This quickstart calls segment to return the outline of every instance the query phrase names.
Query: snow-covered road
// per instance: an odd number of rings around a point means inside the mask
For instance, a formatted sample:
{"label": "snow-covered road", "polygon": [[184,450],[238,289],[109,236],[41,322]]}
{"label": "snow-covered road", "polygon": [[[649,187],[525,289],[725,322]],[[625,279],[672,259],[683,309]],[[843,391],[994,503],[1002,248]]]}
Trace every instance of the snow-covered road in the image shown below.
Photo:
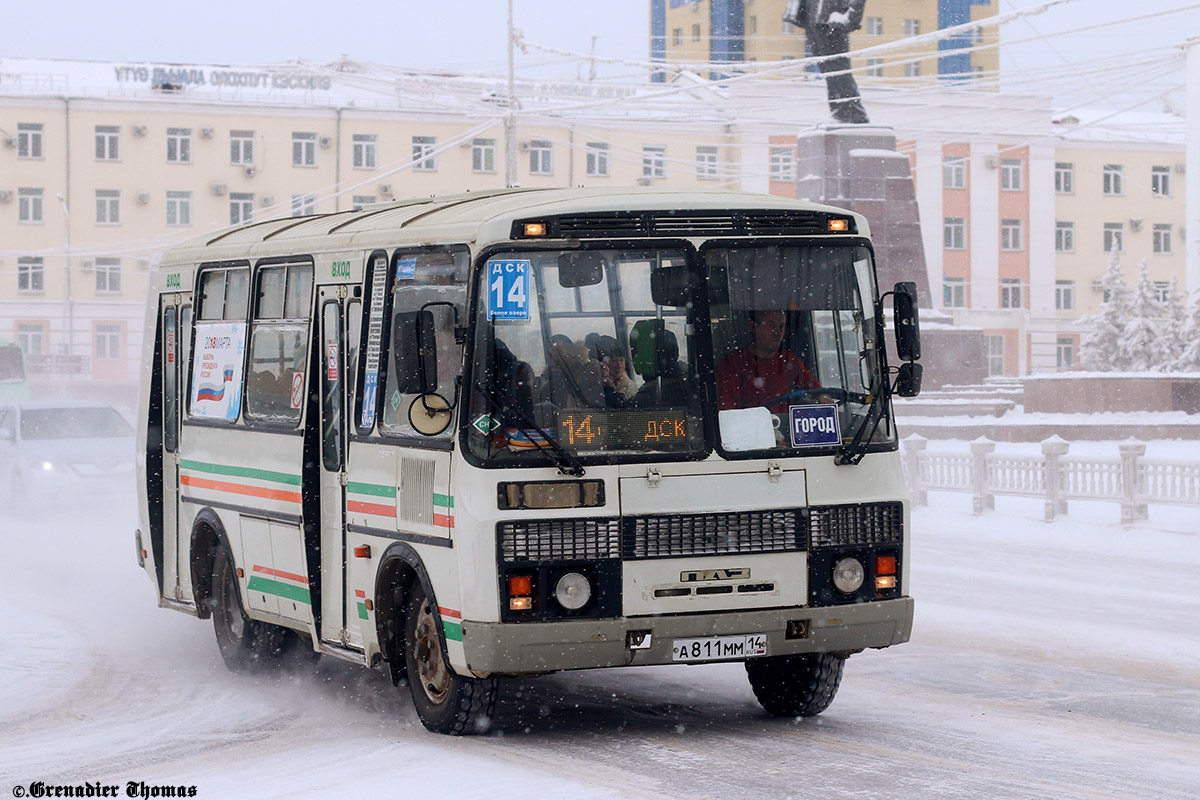
{"label": "snow-covered road", "polygon": [[186,785],[208,798],[431,796],[451,798],[611,797],[798,798],[1196,798],[1200,783],[1200,509],[1156,509],[1149,523],[1121,528],[1115,506],[1073,506],[1069,517],[1042,524],[1039,504],[1000,500],[999,512],[972,518],[965,497],[942,495],[915,512],[913,570],[917,615],[912,643],[851,658],[835,704],[821,717],[793,722],[768,718],[755,703],[740,665],[641,668],[564,674],[505,684],[492,735],[454,739],[426,733],[405,696],[382,675],[324,658],[315,670],[271,678],[232,675],[220,663],[209,623],[155,608],[151,586],[134,561],[132,507],[126,502],[31,522],[0,518],[0,795],[33,782]]}

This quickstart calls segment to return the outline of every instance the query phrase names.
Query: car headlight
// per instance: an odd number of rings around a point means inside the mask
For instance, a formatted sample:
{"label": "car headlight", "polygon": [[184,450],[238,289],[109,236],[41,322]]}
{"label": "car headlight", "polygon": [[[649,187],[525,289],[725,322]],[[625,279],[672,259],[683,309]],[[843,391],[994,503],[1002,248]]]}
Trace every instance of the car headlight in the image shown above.
{"label": "car headlight", "polygon": [[588,579],[583,575],[577,572],[569,572],[562,575],[555,584],[555,599],[565,609],[573,611],[583,608],[590,601],[592,594],[592,588]]}
{"label": "car headlight", "polygon": [[835,563],[833,573],[833,583],[836,589],[844,594],[852,594],[859,590],[865,581],[865,572],[863,564],[855,557],[845,557]]}
{"label": "car headlight", "polygon": [[43,461],[40,466],[42,470],[48,472],[55,471],[56,466],[53,462],[49,461]]}

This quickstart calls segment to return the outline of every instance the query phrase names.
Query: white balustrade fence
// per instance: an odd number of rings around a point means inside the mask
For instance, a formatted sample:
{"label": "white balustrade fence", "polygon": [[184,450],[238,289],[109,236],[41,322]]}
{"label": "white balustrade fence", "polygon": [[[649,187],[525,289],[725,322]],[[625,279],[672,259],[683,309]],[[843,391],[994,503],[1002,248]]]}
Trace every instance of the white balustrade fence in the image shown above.
{"label": "white balustrade fence", "polygon": [[1094,500],[1120,503],[1123,523],[1147,518],[1148,504],[1200,505],[1200,461],[1145,459],[1146,444],[1132,440],[1118,445],[1118,458],[1068,457],[1069,443],[1056,436],[1041,442],[1042,456],[1021,456],[995,453],[996,443],[983,437],[970,443],[970,454],[928,450],[926,438],[913,434],[902,441],[905,478],[914,502],[926,506],[928,491],[971,492],[975,514],[994,507],[995,495],[1037,497],[1045,499],[1045,520],[1053,520],[1057,514],[1066,514],[1068,500]]}

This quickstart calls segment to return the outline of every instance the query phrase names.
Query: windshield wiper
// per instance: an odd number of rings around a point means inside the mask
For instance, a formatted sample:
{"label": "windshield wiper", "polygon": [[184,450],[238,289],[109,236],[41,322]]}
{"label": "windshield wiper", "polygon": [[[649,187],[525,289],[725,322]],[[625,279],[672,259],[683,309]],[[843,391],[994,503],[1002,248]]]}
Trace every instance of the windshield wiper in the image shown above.
{"label": "windshield wiper", "polygon": [[[890,391],[884,379],[873,397],[862,424],[858,428],[852,440],[843,447],[835,458],[835,465],[856,465],[862,460],[883,416],[883,411],[886,399]],[[870,434],[866,433],[870,427]],[[872,414],[875,418],[872,423]]]}
{"label": "windshield wiper", "polygon": [[548,432],[539,426],[518,407],[501,404],[491,393],[486,393],[490,405],[504,417],[514,416],[525,428],[539,434],[543,442],[532,436],[527,437],[538,449],[546,453],[554,463],[561,474],[582,478],[585,474],[585,469],[579,459],[556,442]]}

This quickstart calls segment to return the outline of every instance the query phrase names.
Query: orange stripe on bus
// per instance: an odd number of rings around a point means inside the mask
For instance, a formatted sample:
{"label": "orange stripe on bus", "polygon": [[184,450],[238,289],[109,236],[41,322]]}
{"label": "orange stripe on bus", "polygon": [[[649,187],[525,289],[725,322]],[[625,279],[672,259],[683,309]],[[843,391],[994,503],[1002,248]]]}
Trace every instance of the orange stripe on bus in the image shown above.
{"label": "orange stripe on bus", "polygon": [[381,516],[396,517],[396,509],[394,505],[385,505],[353,500],[348,500],[347,505],[347,511],[356,511]]}
{"label": "orange stripe on bus", "polygon": [[355,590],[355,593],[356,597],[363,598],[367,597],[366,596],[365,591],[361,590]]}
{"label": "orange stripe on bus", "polygon": [[208,489],[287,502],[302,503],[301,493],[228,483],[184,474],[180,478],[181,484],[203,489]]}
{"label": "orange stripe on bus", "polygon": [[449,528],[454,528],[454,517],[452,516],[434,513],[433,517],[434,525]]}
{"label": "orange stripe on bus", "polygon": [[295,574],[273,569],[258,565],[254,565],[252,569],[255,572],[283,578],[308,585],[308,578]]}
{"label": "orange stripe on bus", "polygon": [[440,615],[447,617],[458,619],[462,618],[461,612],[456,610],[440,607],[438,609]]}

